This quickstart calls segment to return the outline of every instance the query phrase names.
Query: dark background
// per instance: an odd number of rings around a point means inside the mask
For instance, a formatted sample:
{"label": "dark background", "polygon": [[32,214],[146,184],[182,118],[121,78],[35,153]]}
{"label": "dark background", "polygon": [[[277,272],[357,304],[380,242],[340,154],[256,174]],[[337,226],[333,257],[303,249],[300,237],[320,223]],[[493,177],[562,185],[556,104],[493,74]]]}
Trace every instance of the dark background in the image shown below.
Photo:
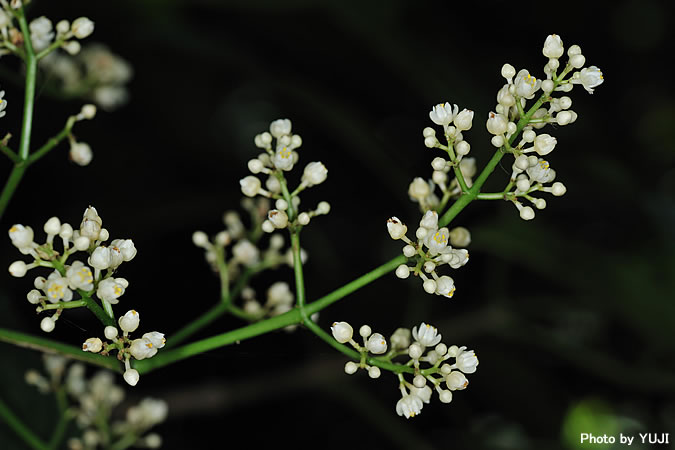
{"label": "dark background", "polygon": [[[424,147],[422,135],[431,105],[445,100],[476,111],[473,130],[465,135],[481,168],[493,152],[482,122],[496,102],[504,61],[540,76],[545,62],[540,50],[547,34],[560,34],[566,46],[580,44],[588,64],[602,68],[606,82],[591,96],[578,86],[571,94],[579,120],[570,126],[545,131],[558,137],[558,146],[548,159],[569,191],[563,198],[546,197],[549,206],[531,222],[520,221],[514,206],[499,202],[472,203],[454,222],[472,230],[471,262],[453,274],[458,290],[451,300],[425,294],[417,280],[400,281],[390,274],[321,313],[320,323],[326,330],[334,319],[367,324],[384,334],[425,321],[437,325],[446,343],[475,348],[481,362],[468,390],[456,393],[450,406],[439,403],[436,394],[420,416],[407,421],[396,416],[397,379],[387,372],[378,380],[343,374],[344,358],[305,330],[278,332],[192,358],[143,377],[137,388],[128,390],[129,404],[148,394],[169,401],[170,419],[158,428],[168,448],[222,448],[242,439],[254,449],[266,445],[338,448],[556,449],[574,446],[580,432],[619,434],[675,432],[674,288],[675,156],[673,77],[667,65],[673,53],[671,4],[652,0],[605,3],[422,2],[192,1],[33,2],[29,14],[58,20],[86,15],[97,23],[91,41],[104,42],[134,66],[129,105],[76,125],[75,136],[91,144],[96,156],[87,169],[69,163],[65,143],[29,171],[1,222],[2,229],[21,222],[38,230],[51,215],[77,225],[86,205],[95,204],[112,236],[133,238],[139,255],[119,273],[132,282],[120,305],[141,311],[144,330],[173,331],[217,302],[218,283],[189,237],[194,230],[220,231],[222,211],[236,208],[241,197],[238,180],[247,175],[246,161],[258,153],[252,139],[276,118],[290,118],[303,140],[301,163],[321,159],[329,169],[329,181],[302,196],[306,207],[325,199],[332,203],[331,215],[315,220],[302,236],[310,257],[306,270],[308,296],[315,299],[396,255],[400,246],[389,239],[383,224],[391,214],[414,224],[420,215],[407,196],[408,183],[416,176],[430,177],[430,161],[441,154]],[[39,355],[2,344],[2,396],[41,433],[48,435],[52,401],[22,387],[23,371],[40,366]],[[1,275],[0,326],[39,334],[39,320],[24,299],[31,281]],[[67,116],[78,111],[82,101],[58,101],[39,89],[33,141],[37,145],[60,130]],[[85,312],[66,312],[51,337],[75,344],[99,332],[96,320]],[[19,135],[22,88],[2,80],[9,104],[1,129]],[[293,281],[288,268],[258,276],[253,285],[260,293],[276,280]],[[504,187],[510,162],[507,157],[484,188],[487,192]],[[237,319],[223,318],[199,334],[206,337],[242,325]],[[5,267],[19,256],[7,238],[0,241],[0,266]],[[17,445],[12,433],[0,426],[3,448]],[[9,57],[1,58],[3,70],[18,69]],[[1,180],[11,166],[0,160]]]}

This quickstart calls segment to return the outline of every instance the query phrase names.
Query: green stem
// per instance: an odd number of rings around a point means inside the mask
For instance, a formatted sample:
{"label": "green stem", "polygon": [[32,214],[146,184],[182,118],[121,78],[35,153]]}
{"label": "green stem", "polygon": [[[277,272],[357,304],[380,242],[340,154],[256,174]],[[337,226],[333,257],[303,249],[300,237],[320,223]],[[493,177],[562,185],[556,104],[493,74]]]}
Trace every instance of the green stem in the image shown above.
{"label": "green stem", "polygon": [[295,278],[296,292],[296,300],[298,308],[299,308],[305,322],[308,318],[305,309],[306,298],[305,297],[305,291],[303,270],[301,256],[301,251],[299,235],[299,230],[295,230],[291,231],[291,247],[293,255],[293,265]]}
{"label": "green stem", "polygon": [[0,341],[5,342],[22,347],[43,352],[52,353],[59,353],[72,358],[88,363],[116,371],[121,371],[118,361],[114,358],[88,352],[85,352],[80,348],[55,341],[31,335],[2,328],[0,328]]}
{"label": "green stem", "polygon": [[88,296],[86,292],[78,289],[78,292],[81,296],[83,301],[86,303],[86,307],[106,326],[116,326],[114,318],[109,315],[98,304],[95,300]]}
{"label": "green stem", "polygon": [[0,196],[0,220],[4,212],[24,174],[26,167],[25,163],[29,156],[30,140],[32,129],[32,123],[34,106],[37,66],[37,60],[34,53],[30,37],[30,33],[26,19],[22,7],[15,12],[22,33],[24,37],[24,59],[26,66],[26,73],[24,103],[24,107],[22,123],[22,129],[18,153],[18,157],[23,162],[15,164],[6,183]]}
{"label": "green stem", "polygon": [[216,260],[219,273],[220,282],[221,288],[221,302],[227,306],[231,304],[232,299],[230,295],[229,288],[229,270],[228,266],[225,262],[224,257],[224,248],[220,246],[216,246]]}
{"label": "green stem", "polygon": [[31,165],[40,159],[44,156],[56,146],[64,139],[69,136],[76,121],[76,117],[71,115],[68,119],[63,129],[56,135],[51,138],[43,145],[37,150],[28,157],[26,161],[28,165]]}
{"label": "green stem", "polygon": [[16,164],[18,164],[22,162],[22,161],[16,153],[7,146],[3,144],[0,143],[0,152],[1,152],[7,156],[10,160]]}
{"label": "green stem", "polygon": [[6,424],[32,448],[38,450],[46,450],[47,448],[45,444],[17,417],[13,413],[4,402],[0,398],[0,415]]}
{"label": "green stem", "polygon": [[63,438],[67,430],[70,419],[68,412],[68,405],[66,393],[63,387],[60,387],[56,392],[56,397],[60,415],[59,420],[54,430],[51,438],[48,444],[48,448],[52,450],[58,449]]}
{"label": "green stem", "polygon": [[481,200],[504,200],[505,198],[505,193],[501,192],[497,193],[479,193],[476,197],[476,199]]}
{"label": "green stem", "polygon": [[83,300],[75,300],[77,301],[64,302],[60,302],[53,304],[48,304],[44,306],[40,306],[42,310],[65,309],[70,309],[87,306],[87,302]]}

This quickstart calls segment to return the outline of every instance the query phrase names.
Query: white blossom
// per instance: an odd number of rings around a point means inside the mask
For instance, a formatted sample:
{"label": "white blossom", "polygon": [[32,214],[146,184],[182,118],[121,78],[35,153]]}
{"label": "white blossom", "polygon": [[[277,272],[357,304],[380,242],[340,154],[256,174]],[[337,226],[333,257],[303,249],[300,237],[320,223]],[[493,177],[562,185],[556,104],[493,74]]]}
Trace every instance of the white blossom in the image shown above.
{"label": "white blossom", "polygon": [[71,30],[74,36],[79,39],[83,39],[87,37],[93,33],[94,29],[94,22],[86,17],[81,17],[72,22]]}
{"label": "white blossom", "polygon": [[458,112],[458,106],[445,102],[446,103],[438,104],[433,107],[429,114],[430,119],[437,125],[441,125],[447,128],[449,124],[453,121]]}
{"label": "white blossom", "polygon": [[322,183],[326,180],[327,176],[327,169],[323,163],[319,162],[310,162],[305,168],[302,178],[302,182],[308,186],[312,186],[317,185]]}
{"label": "white blossom", "polygon": [[564,54],[564,49],[562,40],[559,35],[552,34],[547,37],[544,44],[543,50],[543,55],[549,58],[559,58]]}
{"label": "white blossom", "polygon": [[101,339],[97,338],[89,338],[84,342],[82,346],[82,350],[88,352],[97,353],[101,351],[103,345]]}
{"label": "white blossom", "polygon": [[423,346],[430,347],[434,346],[440,342],[441,336],[436,328],[428,324],[422,322],[419,327],[414,327],[412,331],[412,337]]}
{"label": "white blossom", "polygon": [[339,343],[344,343],[348,342],[352,339],[353,333],[353,329],[349,323],[345,322],[334,322],[331,327],[331,330],[334,337]]}
{"label": "white blossom", "polygon": [[119,318],[118,323],[121,329],[126,332],[131,332],[135,331],[138,327],[140,322],[140,317],[139,313],[134,310],[130,310],[123,316]]}
{"label": "white blossom", "polygon": [[416,395],[409,394],[404,396],[396,403],[396,411],[399,416],[404,416],[407,418],[413,417],[421,413],[423,405],[423,401]]}
{"label": "white blossom", "polygon": [[97,295],[101,300],[105,300],[111,304],[115,304],[119,303],[119,297],[123,295],[128,284],[124,278],[111,278],[113,277],[102,280],[99,284],[97,290]]}
{"label": "white blossom", "polygon": [[68,279],[69,287],[74,290],[79,289],[86,291],[92,290],[94,286],[94,280],[92,272],[90,268],[86,266],[80,261],[74,261],[68,268],[66,272],[66,276]]}
{"label": "white blossom", "polygon": [[458,369],[467,374],[470,374],[476,372],[476,369],[479,362],[473,350],[465,350],[466,347],[461,347],[459,353],[456,357],[456,365]]}
{"label": "white blossom", "polygon": [[384,354],[387,350],[387,343],[385,339],[382,335],[378,333],[373,333],[366,342],[366,346],[369,351],[374,354]]}

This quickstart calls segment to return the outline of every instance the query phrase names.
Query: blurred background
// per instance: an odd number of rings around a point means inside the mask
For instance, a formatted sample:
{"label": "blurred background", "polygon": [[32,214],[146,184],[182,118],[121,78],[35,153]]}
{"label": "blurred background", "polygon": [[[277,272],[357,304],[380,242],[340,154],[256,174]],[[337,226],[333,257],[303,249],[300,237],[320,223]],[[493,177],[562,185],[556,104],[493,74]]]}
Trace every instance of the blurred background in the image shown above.
{"label": "blurred background", "polygon": [[[222,229],[222,212],[240,206],[239,179],[247,175],[246,162],[258,153],[252,140],[276,118],[291,118],[294,132],[302,136],[301,162],[320,160],[329,168],[329,181],[302,196],[306,207],[327,199],[333,207],[329,216],[316,219],[303,233],[308,297],[316,299],[398,254],[400,247],[385,231],[385,220],[394,214],[410,224],[419,220],[418,206],[408,200],[407,186],[415,176],[431,177],[430,161],[441,153],[424,148],[422,135],[432,105],[445,100],[476,111],[473,130],[465,135],[481,168],[493,153],[483,121],[495,104],[503,62],[543,75],[542,45],[548,33],[560,34],[566,46],[580,44],[588,64],[601,67],[606,81],[591,96],[578,86],[570,95],[579,118],[573,125],[546,130],[558,138],[558,146],[548,159],[569,191],[563,198],[546,197],[549,206],[526,224],[506,202],[475,202],[452,222],[472,230],[471,263],[452,273],[458,290],[451,300],[425,294],[417,279],[400,280],[390,274],[322,312],[319,322],[326,330],[335,319],[367,325],[387,336],[397,328],[429,322],[438,327],[444,342],[474,348],[481,362],[468,387],[445,406],[436,397],[411,421],[396,416],[397,378],[386,372],[377,380],[343,373],[345,358],[306,331],[277,332],[204,354],[143,376],[137,388],[127,390],[128,405],[148,395],[169,401],[170,418],[158,428],[167,448],[222,448],[242,436],[251,448],[274,444],[339,448],[577,449],[580,432],[602,434],[675,433],[675,195],[675,108],[672,73],[665,62],[673,54],[672,3],[652,0],[577,5],[553,3],[390,1],[386,2],[157,0],[102,2],[33,0],[28,14],[57,20],[88,16],[97,24],[90,42],[102,42],[133,67],[128,103],[75,126],[75,136],[93,146],[94,160],[84,169],[69,161],[66,142],[29,170],[0,224],[3,230],[18,222],[38,230],[51,215],[77,225],[86,206],[95,205],[113,237],[133,238],[140,253],[120,271],[132,284],[120,302],[143,313],[143,330],[174,331],[218,301],[218,282],[189,236],[198,229],[214,234]],[[24,370],[41,367],[39,354],[2,343],[0,396],[45,437],[56,404],[23,383]],[[39,86],[33,142],[38,145],[57,132],[82,103],[49,87],[54,75],[44,72]],[[0,326],[39,335],[39,319],[25,299],[31,281],[0,274]],[[10,103],[1,129],[18,137],[22,107],[19,65],[10,57],[1,58],[0,82]],[[67,311],[50,337],[76,345],[98,332],[98,324],[88,312]],[[252,284],[260,293],[277,280],[292,282],[292,270],[284,268],[261,275]],[[213,335],[243,325],[237,318],[223,317],[197,336]],[[501,190],[510,174],[508,161],[489,180],[483,191]],[[4,237],[0,241],[0,266],[7,267],[19,254]],[[22,448],[10,430],[0,423],[1,448]],[[11,171],[9,161],[0,159],[0,181]]]}

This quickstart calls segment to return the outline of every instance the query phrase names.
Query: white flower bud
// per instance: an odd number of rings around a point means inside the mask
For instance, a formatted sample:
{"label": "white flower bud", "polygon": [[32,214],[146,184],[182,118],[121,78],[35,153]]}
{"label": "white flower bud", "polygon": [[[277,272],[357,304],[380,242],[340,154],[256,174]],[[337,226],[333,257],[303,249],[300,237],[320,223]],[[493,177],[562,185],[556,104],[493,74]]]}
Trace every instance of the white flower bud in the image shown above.
{"label": "white flower bud", "polygon": [[248,168],[253,174],[257,174],[261,172],[264,168],[263,164],[259,159],[255,158],[248,161]]}
{"label": "white flower bud", "polygon": [[32,247],[34,243],[33,241],[34,233],[31,227],[25,227],[19,224],[14,224],[9,230],[9,236],[12,242],[12,244],[20,250],[24,248]]}
{"label": "white flower bud", "polygon": [[80,114],[79,112],[79,116],[84,119],[90,120],[94,118],[96,114],[97,110],[96,106],[93,104],[86,104],[84,105],[83,105]]}
{"label": "white flower bud", "polygon": [[407,265],[403,264],[398,266],[395,272],[395,273],[398,278],[405,279],[409,277],[410,273],[410,269]]}
{"label": "white flower bud", "polygon": [[424,352],[424,347],[417,342],[414,342],[409,346],[408,351],[409,356],[413,359],[418,359],[421,357]]}
{"label": "white flower bud", "polygon": [[439,143],[438,139],[434,136],[429,136],[424,139],[424,143],[425,147],[430,148],[435,148]]}
{"label": "white flower bud", "polygon": [[131,332],[135,331],[138,327],[140,322],[140,315],[134,310],[130,310],[123,316],[119,318],[118,323],[121,329],[126,332]]}
{"label": "white flower bud", "polygon": [[569,60],[569,64],[574,68],[578,69],[583,67],[585,63],[586,59],[584,55],[582,54],[578,54],[570,56]]}
{"label": "white flower bud", "polygon": [[201,231],[197,231],[193,233],[192,238],[193,244],[198,247],[207,248],[211,245],[208,239],[208,238],[207,234]]}
{"label": "white flower bud", "polygon": [[276,229],[274,225],[271,221],[267,220],[264,220],[261,226],[263,232],[268,233],[273,233]]}
{"label": "white flower bud", "polygon": [[370,326],[366,325],[364,325],[360,327],[359,331],[359,335],[364,338],[369,336],[372,334],[372,330]]}
{"label": "white flower bud", "polygon": [[30,291],[29,291],[27,295],[27,300],[32,304],[38,304],[42,297],[41,293],[38,290],[34,289]]}
{"label": "white flower bud", "polygon": [[397,217],[394,216],[387,220],[387,229],[392,239],[397,240],[402,238],[406,235],[407,231],[407,226],[400,221]]}
{"label": "white flower bud", "polygon": [[387,350],[387,343],[385,339],[382,335],[378,333],[373,333],[369,338],[366,344],[366,348],[373,354],[384,354]]}
{"label": "white flower bud", "polygon": [[436,283],[435,281],[431,279],[426,279],[423,284],[423,288],[426,292],[430,294],[434,294],[436,290]]}
{"label": "white flower bud", "polygon": [[472,125],[472,121],[474,116],[474,112],[468,109],[464,109],[455,117],[453,122],[458,131],[463,131],[471,129]]}
{"label": "white flower bud", "polygon": [[89,265],[95,268],[102,270],[106,269],[110,267],[112,262],[112,256],[108,247],[97,247],[93,252],[89,258]]}
{"label": "white flower bud", "polygon": [[304,212],[303,212],[298,215],[297,220],[299,224],[304,226],[305,225],[309,224],[310,220],[310,217],[308,213]]}
{"label": "white flower bud", "polygon": [[503,134],[507,131],[508,125],[508,120],[504,115],[500,114],[495,114],[494,112],[490,112],[486,125],[487,129],[491,134],[495,135],[499,135]]}
{"label": "white flower bud", "polygon": [[417,253],[417,251],[414,246],[407,244],[409,245],[404,246],[403,250],[403,254],[407,257],[409,258],[413,256]]}
{"label": "white flower bud", "polygon": [[118,336],[118,331],[116,327],[112,326],[106,326],[104,329],[104,335],[106,339],[113,340]]}
{"label": "white flower bud", "polygon": [[453,395],[451,391],[447,390],[443,390],[439,392],[439,399],[441,402],[446,404],[451,402],[453,397]]}
{"label": "white flower bud", "polygon": [[445,275],[440,277],[436,282],[436,289],[435,293],[449,298],[453,296],[455,290],[454,281],[451,277]]}
{"label": "white flower bud", "polygon": [[420,221],[420,226],[427,229],[433,229],[437,228],[438,224],[438,213],[435,211],[429,209],[424,215]]}
{"label": "white flower bud", "polygon": [[94,29],[94,23],[89,18],[85,17],[81,17],[72,22],[71,30],[74,36],[79,39],[83,39],[87,37],[93,33]]}
{"label": "white flower bud", "polygon": [[547,36],[544,44],[543,51],[544,56],[551,58],[559,58],[563,55],[564,51],[563,43],[560,37],[554,34]]}
{"label": "white flower bud", "polygon": [[22,261],[14,261],[9,267],[9,271],[11,275],[18,278],[22,277],[26,275],[28,269],[26,264]]}
{"label": "white flower bud", "polygon": [[325,201],[322,201],[317,205],[316,214],[323,215],[325,215],[329,213],[331,208],[329,203]]}
{"label": "white flower bud", "polygon": [[344,369],[345,373],[349,374],[349,375],[353,374],[357,372],[359,368],[359,365],[352,361],[348,361],[345,365]]}
{"label": "white flower bud", "polygon": [[274,121],[270,125],[270,134],[276,138],[280,138],[282,136],[291,134],[292,124],[289,119],[279,119]]}
{"label": "white flower bud", "polygon": [[352,339],[353,333],[353,329],[349,323],[345,322],[334,322],[331,328],[332,333],[335,339],[340,343],[344,343],[348,342]]}
{"label": "white flower bud", "polygon": [[327,169],[322,162],[311,162],[305,167],[302,178],[302,181],[309,186],[312,186],[320,184],[326,180],[327,176]]}
{"label": "white flower bud", "polygon": [[461,227],[457,227],[449,232],[449,239],[452,246],[459,247],[465,247],[469,245],[471,241],[471,235],[468,229]]}
{"label": "white flower bud", "polygon": [[380,367],[372,366],[368,369],[368,374],[370,378],[375,379],[379,378],[381,374],[381,370],[378,368]]}
{"label": "white flower bud", "polygon": [[453,390],[465,390],[469,383],[467,379],[463,373],[459,371],[452,371],[447,375],[445,380],[447,385],[448,389]]}
{"label": "white flower bud", "polygon": [[421,201],[431,194],[431,189],[428,183],[421,177],[417,177],[410,183],[408,193],[411,198],[416,200]]}
{"label": "white flower bud", "polygon": [[283,211],[273,209],[268,212],[268,220],[273,224],[275,228],[281,229],[285,228],[288,224],[288,215]]}
{"label": "white flower bud", "polygon": [[521,219],[526,220],[532,220],[535,216],[534,210],[530,207],[529,206],[525,206],[520,209],[520,215]]}
{"label": "white flower bud", "polygon": [[435,137],[436,133],[436,132],[433,128],[429,127],[425,127],[423,130],[423,135],[425,138],[430,137]]}
{"label": "white flower bud", "polygon": [[561,196],[565,194],[566,192],[566,188],[563,183],[559,182],[555,182],[551,187],[551,193],[555,196]]}
{"label": "white flower bud", "polygon": [[74,246],[76,250],[82,251],[86,251],[90,246],[91,245],[91,241],[88,237],[84,236],[78,236],[74,241]]}
{"label": "white flower bud", "polygon": [[50,317],[46,317],[44,318],[43,318],[40,324],[41,329],[45,332],[49,333],[55,329],[55,320]]}
{"label": "white flower bud", "polygon": [[507,63],[502,66],[501,71],[501,75],[508,81],[512,79],[515,75],[516,73],[515,68],[511,65]]}
{"label": "white flower bud", "polygon": [[541,86],[542,90],[546,93],[549,93],[553,91],[554,87],[555,86],[553,81],[548,79],[542,81]]}
{"label": "white flower bud", "polygon": [[60,220],[56,217],[51,217],[45,224],[43,228],[46,234],[51,235],[58,235],[61,230],[61,224]]}
{"label": "white flower bud", "polygon": [[254,197],[260,192],[261,188],[261,181],[257,177],[253,176],[248,176],[240,180],[240,185],[242,193],[248,197]]}
{"label": "white flower bud", "polygon": [[134,386],[138,383],[140,377],[138,371],[135,369],[128,369],[124,372],[123,377],[124,379],[129,385]]}
{"label": "white flower bud", "polygon": [[89,338],[84,342],[82,346],[82,350],[85,351],[89,352],[96,353],[100,352],[102,349],[102,343],[101,339],[94,337],[96,338]]}
{"label": "white flower bud", "polygon": [[81,48],[81,44],[79,42],[75,41],[69,41],[62,44],[62,48],[70,55],[76,55],[80,52]]}
{"label": "white flower bud", "polygon": [[546,200],[542,198],[535,198],[533,201],[533,203],[537,209],[541,210],[546,208],[547,204]]}
{"label": "white flower bud", "polygon": [[427,273],[430,273],[434,271],[436,267],[436,264],[432,261],[426,261],[423,266],[423,270]]}
{"label": "white flower bud", "polygon": [[130,353],[134,358],[138,360],[142,360],[154,356],[158,351],[150,340],[144,337],[145,338],[137,339],[133,340],[129,348]]}
{"label": "white flower bud", "polygon": [[455,152],[460,156],[466,156],[470,151],[470,144],[466,141],[462,141],[458,142],[455,146]]}

